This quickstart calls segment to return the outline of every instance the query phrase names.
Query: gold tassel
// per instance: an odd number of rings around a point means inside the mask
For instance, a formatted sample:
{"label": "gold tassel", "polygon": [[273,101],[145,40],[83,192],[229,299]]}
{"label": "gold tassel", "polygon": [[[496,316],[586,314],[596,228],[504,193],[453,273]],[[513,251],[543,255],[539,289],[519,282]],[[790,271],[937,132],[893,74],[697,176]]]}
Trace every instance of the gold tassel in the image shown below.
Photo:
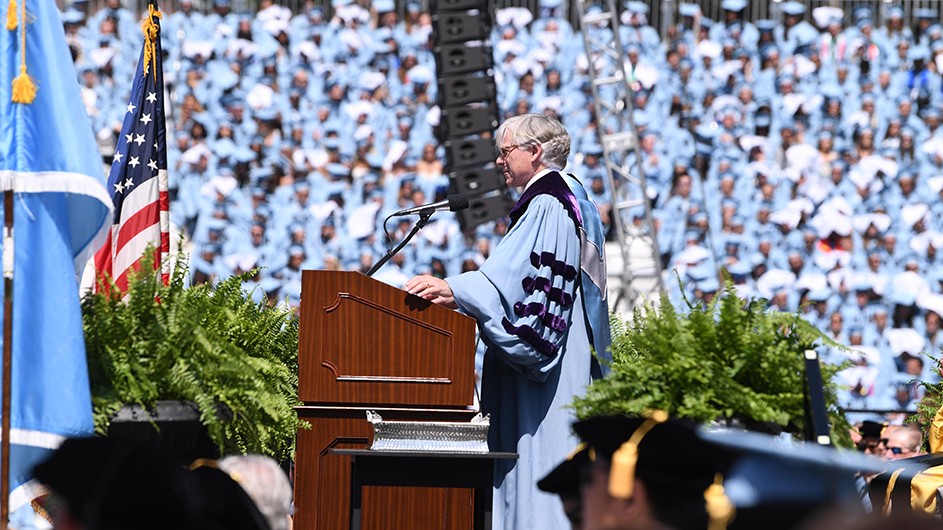
{"label": "gold tassel", "polygon": [[20,34],[21,59],[20,70],[20,74],[12,81],[12,91],[11,100],[13,103],[26,104],[31,104],[35,99],[38,88],[36,84],[27,72],[26,51],[26,0],[21,0],[21,23],[19,28]]}
{"label": "gold tassel", "polygon": [[623,499],[630,499],[634,492],[634,482],[635,472],[638,456],[638,448],[636,444],[630,442],[626,442],[613,454],[608,487],[610,496]]}
{"label": "gold tassel", "polygon": [[638,446],[642,439],[655,425],[667,421],[668,417],[665,411],[657,410],[652,413],[622,446],[613,454],[608,487],[609,494],[614,497],[624,499],[630,499],[634,492],[635,470],[638,458]]}
{"label": "gold tassel", "polygon": [[13,80],[12,87],[12,96],[11,100],[15,103],[28,104],[32,103],[35,99],[38,88],[36,84],[27,73],[26,64],[20,66],[20,74]]}
{"label": "gold tassel", "polygon": [[708,530],[726,530],[727,526],[733,519],[736,513],[735,508],[726,493],[722,484],[723,480],[721,475],[717,473],[713,484],[708,487],[704,494],[706,504],[705,509],[709,517]]}
{"label": "gold tassel", "polygon": [[884,515],[890,515],[892,508],[892,494],[899,476],[904,470],[904,468],[900,468],[892,473],[889,479],[886,487],[885,496],[881,512]]}
{"label": "gold tassel", "polygon": [[11,31],[16,30],[18,26],[18,21],[16,13],[17,7],[16,0],[10,0],[8,8],[6,24],[6,28]]}

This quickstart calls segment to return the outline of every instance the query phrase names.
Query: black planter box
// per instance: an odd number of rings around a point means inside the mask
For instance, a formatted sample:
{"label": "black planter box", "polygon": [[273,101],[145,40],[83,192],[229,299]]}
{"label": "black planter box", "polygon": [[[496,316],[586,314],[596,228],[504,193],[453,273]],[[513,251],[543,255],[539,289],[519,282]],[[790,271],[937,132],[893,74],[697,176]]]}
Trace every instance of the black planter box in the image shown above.
{"label": "black planter box", "polygon": [[108,429],[107,437],[128,441],[134,444],[155,447],[186,464],[200,458],[216,459],[220,457],[219,448],[209,437],[205,428],[199,420],[199,411],[193,403],[184,401],[160,401],[151,409],[146,409],[138,405],[126,405],[115,414]]}

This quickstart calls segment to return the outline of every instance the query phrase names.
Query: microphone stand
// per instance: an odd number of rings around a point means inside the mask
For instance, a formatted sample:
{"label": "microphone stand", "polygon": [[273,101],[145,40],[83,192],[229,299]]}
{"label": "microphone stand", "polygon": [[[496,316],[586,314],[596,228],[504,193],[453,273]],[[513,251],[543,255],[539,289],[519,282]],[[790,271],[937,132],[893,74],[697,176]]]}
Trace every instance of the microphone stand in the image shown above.
{"label": "microphone stand", "polygon": [[435,211],[433,208],[428,211],[419,212],[420,218],[414,226],[410,233],[405,237],[401,243],[394,248],[388,250],[384,256],[365,273],[368,277],[373,275],[380,268],[385,264],[409,242],[428,222]]}

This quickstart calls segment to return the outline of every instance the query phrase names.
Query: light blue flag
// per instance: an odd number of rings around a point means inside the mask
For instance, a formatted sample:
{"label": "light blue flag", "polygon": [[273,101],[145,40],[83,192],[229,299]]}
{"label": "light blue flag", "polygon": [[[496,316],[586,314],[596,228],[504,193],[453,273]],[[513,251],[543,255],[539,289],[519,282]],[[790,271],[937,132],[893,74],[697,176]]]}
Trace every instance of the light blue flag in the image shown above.
{"label": "light blue flag", "polygon": [[[102,242],[111,221],[111,200],[104,186],[105,174],[82,99],[55,0],[17,0],[16,7],[26,6],[25,64],[29,73],[39,88],[32,103],[12,103],[13,81],[22,68],[22,15],[18,11],[19,27],[13,31],[0,26],[0,184],[3,190],[14,190],[13,336],[12,343],[10,512],[25,511],[39,491],[30,476],[33,465],[45,458],[66,437],[93,434],[91,402],[81,318],[78,279],[87,260]],[[1,2],[0,20],[7,20],[8,2]],[[9,250],[10,242],[4,241],[4,254]]]}

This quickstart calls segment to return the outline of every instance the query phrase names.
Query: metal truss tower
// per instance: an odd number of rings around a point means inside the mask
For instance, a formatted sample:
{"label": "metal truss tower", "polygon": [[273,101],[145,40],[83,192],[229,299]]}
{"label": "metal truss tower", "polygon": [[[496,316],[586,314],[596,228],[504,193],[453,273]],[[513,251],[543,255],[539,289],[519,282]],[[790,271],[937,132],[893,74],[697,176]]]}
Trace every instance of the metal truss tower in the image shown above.
{"label": "metal truss tower", "polygon": [[[603,0],[599,3],[577,0],[580,16],[580,28],[586,52],[598,134],[612,198],[612,218],[622,267],[612,259],[609,264],[610,293],[615,293],[615,299],[610,301],[610,310],[630,314],[635,307],[654,297],[662,288],[662,269],[645,175],[642,169],[642,159],[633,116],[634,93],[625,72],[625,58],[620,40],[619,16],[614,0]],[[602,9],[587,13],[589,6],[596,6]],[[632,157],[635,163],[630,167]]]}

